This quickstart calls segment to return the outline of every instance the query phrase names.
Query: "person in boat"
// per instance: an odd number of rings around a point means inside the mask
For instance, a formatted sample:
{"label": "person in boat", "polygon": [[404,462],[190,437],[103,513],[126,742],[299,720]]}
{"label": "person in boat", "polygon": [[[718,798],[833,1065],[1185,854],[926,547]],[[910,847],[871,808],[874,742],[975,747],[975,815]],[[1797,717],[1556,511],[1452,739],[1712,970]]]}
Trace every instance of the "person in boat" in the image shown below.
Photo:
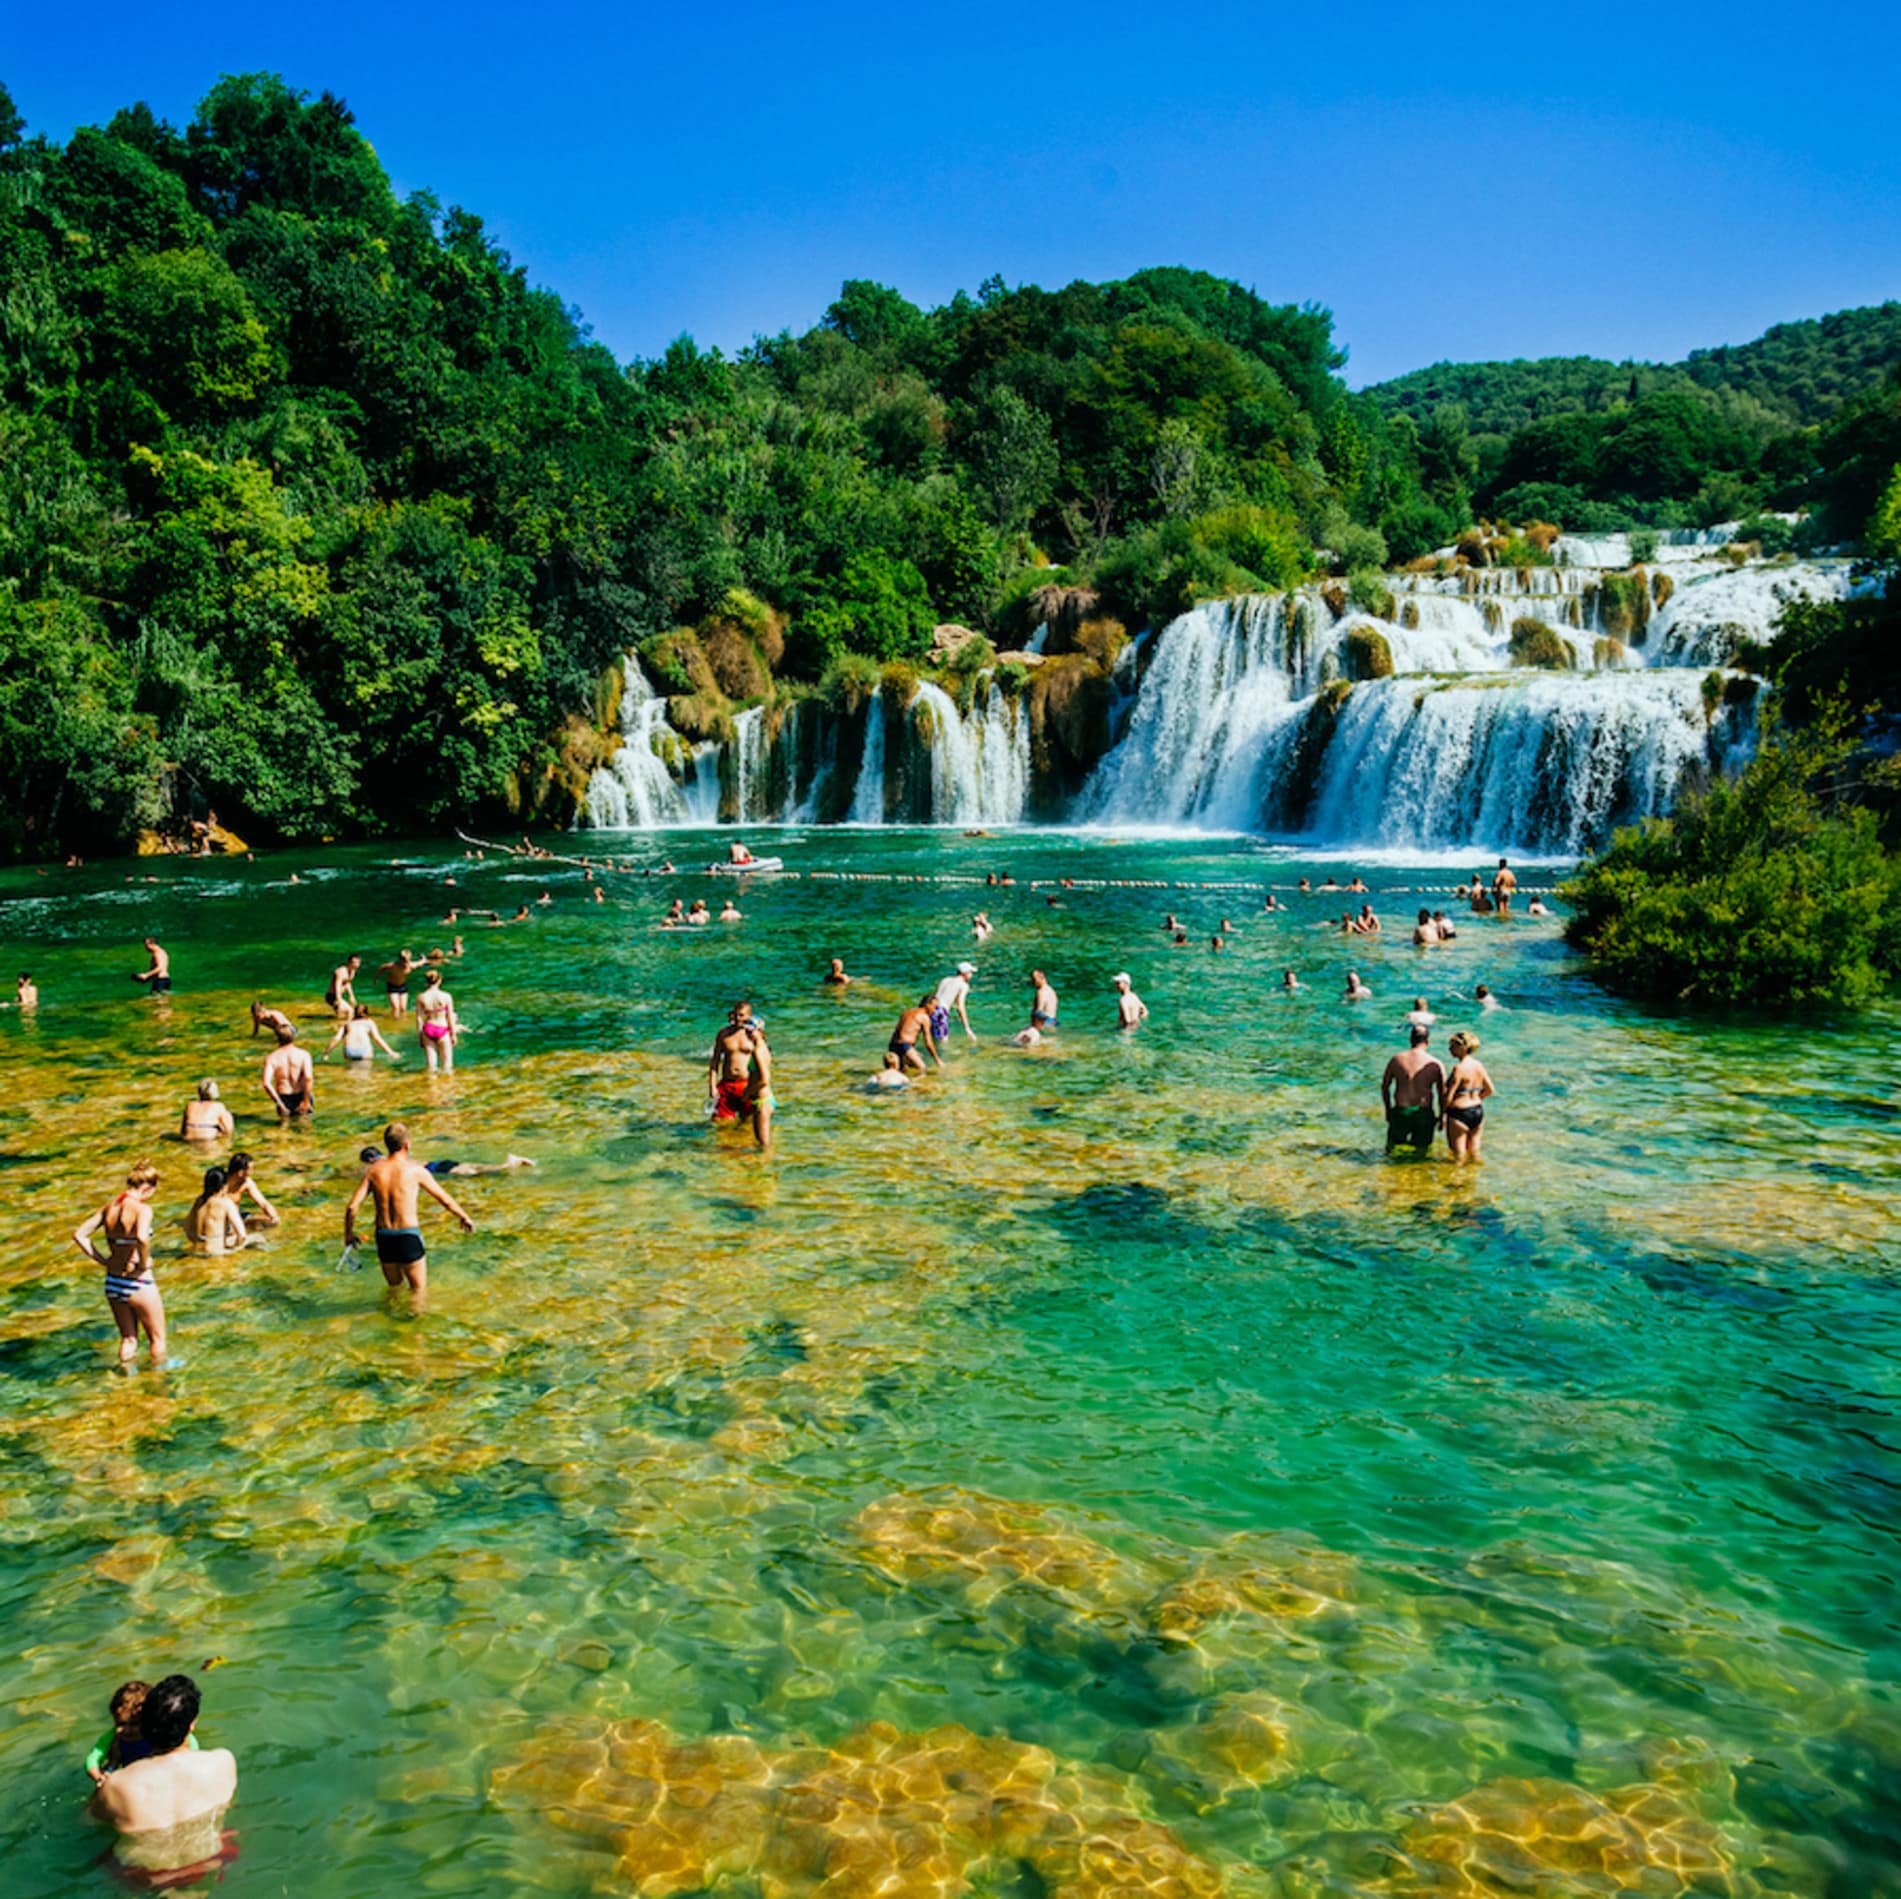
{"label": "person in boat", "polygon": [[1381,1097],[1387,1124],[1387,1153],[1404,1144],[1421,1153],[1431,1150],[1444,1112],[1446,1077],[1443,1065],[1429,1053],[1429,1027],[1417,1023],[1410,1029],[1408,1050],[1389,1059],[1381,1080]]}
{"label": "person in boat", "polygon": [[743,842],[734,842],[729,847],[729,863],[735,866],[751,865],[755,861],[753,853]]}

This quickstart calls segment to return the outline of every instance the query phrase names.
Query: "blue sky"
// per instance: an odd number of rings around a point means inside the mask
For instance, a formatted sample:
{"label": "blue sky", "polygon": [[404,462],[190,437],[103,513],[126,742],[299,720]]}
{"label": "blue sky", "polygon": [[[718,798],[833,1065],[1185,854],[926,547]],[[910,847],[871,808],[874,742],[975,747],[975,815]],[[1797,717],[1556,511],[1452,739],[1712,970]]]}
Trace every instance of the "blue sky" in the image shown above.
{"label": "blue sky", "polygon": [[260,9],[102,2],[76,12],[14,6],[0,32],[0,75],[34,130],[60,137],[139,98],[179,124],[220,71],[268,70],[347,98],[401,191],[423,187],[479,213],[532,277],[576,305],[619,356],[652,355],[682,331],[724,347],[815,320],[846,276],[876,277],[926,305],[992,275],[1049,286],[1176,262],[1238,278],[1273,299],[1329,305],[1357,385],[1444,358],[1586,353],[1671,360],[1700,345],[1747,340],[1773,322],[1901,295],[1901,153],[1888,96],[1901,61],[1901,9],[1861,5],[1544,8],[974,5],[952,8],[732,4],[706,11],[561,0],[557,4]]}

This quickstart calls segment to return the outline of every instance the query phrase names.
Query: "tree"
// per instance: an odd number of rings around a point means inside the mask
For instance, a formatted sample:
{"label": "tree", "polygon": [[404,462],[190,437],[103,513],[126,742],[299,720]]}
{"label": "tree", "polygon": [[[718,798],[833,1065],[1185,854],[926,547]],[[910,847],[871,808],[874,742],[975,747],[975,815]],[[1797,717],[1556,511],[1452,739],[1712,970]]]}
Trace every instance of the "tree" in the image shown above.
{"label": "tree", "polygon": [[1058,458],[1050,420],[1006,386],[993,387],[979,408],[965,442],[966,455],[991,506],[991,519],[1006,532],[1021,526],[1048,496],[1057,476]]}

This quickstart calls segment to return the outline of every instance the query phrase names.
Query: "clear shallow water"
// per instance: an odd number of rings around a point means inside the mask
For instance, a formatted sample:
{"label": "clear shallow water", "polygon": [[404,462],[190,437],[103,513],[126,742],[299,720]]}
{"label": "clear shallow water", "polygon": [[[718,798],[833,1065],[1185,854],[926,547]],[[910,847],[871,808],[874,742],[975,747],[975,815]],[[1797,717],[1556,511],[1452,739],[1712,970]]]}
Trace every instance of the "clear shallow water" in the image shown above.
{"label": "clear shallow water", "polygon": [[[744,925],[655,932],[667,898],[718,892],[703,876],[624,880],[584,909],[578,871],[343,849],[253,866],[173,864],[0,877],[0,956],[40,976],[38,1020],[0,1014],[8,1248],[0,1274],[0,1597],[13,1656],[1,1752],[9,1893],[103,1890],[78,1764],[118,1680],[229,1658],[205,1677],[204,1735],[239,1752],[237,1891],[1049,1891],[1843,1893],[1893,1891],[1901,1743],[1895,1700],[1897,1014],[1786,1026],[1664,1020],[1603,998],[1544,924],[1468,925],[1448,950],[1341,943],[1312,927],[1347,901],[1317,896],[1278,920],[1241,892],[1078,890],[1051,911],[1032,875],[1294,883],[1302,864],[1248,841],[767,833],[795,867],[958,875],[1009,863],[1016,889],[798,879],[743,889]],[[327,1038],[319,996],[334,953],[437,943],[450,864],[469,903],[562,899],[528,926],[473,931],[450,981],[475,1032],[453,1080],[401,1069],[322,1070],[315,1128],[283,1131],[264,1113],[244,1004],[261,992]],[[159,1263],[181,1371],[119,1380],[98,1280],[65,1239],[137,1157],[158,1155],[167,1235],[200,1163],[163,1137],[202,1074],[218,1076],[285,1222],[268,1253],[194,1261],[168,1236]],[[1511,1005],[1481,1025],[1499,1093],[1480,1171],[1382,1160],[1376,1082],[1408,1004],[1481,981]],[[535,1155],[538,1172],[456,1184],[481,1232],[435,1232],[427,1314],[386,1303],[374,1274],[333,1271],[357,1145],[401,1114],[425,1156]],[[770,1019],[781,1113],[771,1159],[704,1126],[701,1077],[710,1033],[742,989]],[[904,1002],[968,953],[982,971],[950,1076],[897,1101],[856,1095]],[[1009,1051],[1039,963],[1064,996],[1057,1044]],[[151,1003],[124,980],[150,927],[173,949],[177,993]],[[1155,1014],[1139,1037],[1115,1037],[1109,975],[1127,966]],[[1391,929],[1429,876],[1386,861],[1368,874]],[[586,842],[700,863],[716,846],[687,836]],[[832,953],[868,980],[841,998],[817,985]],[[967,917],[981,903],[1000,932],[973,952]],[[1190,924],[1193,950],[1164,948],[1163,911]],[[1240,926],[1229,956],[1204,947],[1223,913]],[[1377,1000],[1336,1001],[1350,961]]]}

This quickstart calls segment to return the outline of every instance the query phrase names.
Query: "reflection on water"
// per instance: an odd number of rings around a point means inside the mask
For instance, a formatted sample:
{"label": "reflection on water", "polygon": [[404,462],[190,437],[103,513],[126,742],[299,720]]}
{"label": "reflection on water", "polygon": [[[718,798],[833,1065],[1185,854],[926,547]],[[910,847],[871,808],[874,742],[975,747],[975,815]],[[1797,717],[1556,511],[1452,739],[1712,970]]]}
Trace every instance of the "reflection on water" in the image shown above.
{"label": "reflection on water", "polygon": [[[1472,926],[1440,953],[1325,936],[1330,893],[1278,918],[1236,889],[1032,889],[1034,876],[1293,885],[1303,868],[1251,843],[785,833],[790,863],[910,877],[1015,869],[1015,887],[803,879],[741,888],[742,925],[661,933],[658,913],[707,879],[617,880],[601,906],[559,865],[527,878],[561,900],[523,927],[473,932],[449,982],[472,1029],[452,1078],[424,1074],[407,1025],[400,1067],[321,1068],[315,1126],[279,1128],[260,1090],[245,1005],[261,992],[328,1039],[320,992],[338,954],[442,942],[442,854],[327,850],[291,867],[160,864],[157,890],[98,873],[0,878],[8,939],[44,994],[36,1021],[0,1015],[11,1245],[0,1268],[0,1529],[12,1718],[0,1730],[10,1893],[60,1895],[101,1884],[78,1763],[117,1682],[230,1659],[205,1681],[204,1737],[239,1752],[244,1855],[228,1877],[322,1897],[371,1891],[1469,1894],[1888,1891],[1901,1735],[1893,1710],[1895,1016],[1804,1024],[1800,1069],[1772,1025],[1661,1020],[1605,1001],[1544,925]],[[433,1223],[428,1313],[335,1266],[356,1148],[401,1116],[425,1158],[535,1157],[537,1170],[453,1183],[480,1231]],[[1481,1170],[1384,1160],[1375,1083],[1416,993],[1460,1026],[1481,980],[1510,1005],[1479,1024],[1499,1091]],[[162,1167],[158,1259],[180,1369],[117,1378],[105,1303],[66,1235],[147,1152]],[[163,1138],[201,1077],[218,1078],[283,1224],[254,1252],[191,1258],[177,1229],[204,1160]],[[771,1158],[704,1124],[705,1048],[738,992],[769,1017],[781,1109]],[[980,1045],[895,1100],[860,1093],[902,1003],[969,953]],[[1061,991],[1063,1031],[1045,1050],[1011,1050],[1038,965]],[[173,950],[178,990],[157,1005],[124,980],[148,926]],[[520,867],[457,865],[461,901],[513,910]],[[1118,1038],[1110,974],[1128,967],[1153,1019]],[[1387,864],[1368,873],[1391,923],[1427,878]],[[817,982],[832,954],[866,979],[840,996]],[[968,914],[981,900],[1000,932],[973,951]],[[1377,1000],[1336,1002],[1349,959]],[[1166,947],[1169,908],[1201,947]]]}

